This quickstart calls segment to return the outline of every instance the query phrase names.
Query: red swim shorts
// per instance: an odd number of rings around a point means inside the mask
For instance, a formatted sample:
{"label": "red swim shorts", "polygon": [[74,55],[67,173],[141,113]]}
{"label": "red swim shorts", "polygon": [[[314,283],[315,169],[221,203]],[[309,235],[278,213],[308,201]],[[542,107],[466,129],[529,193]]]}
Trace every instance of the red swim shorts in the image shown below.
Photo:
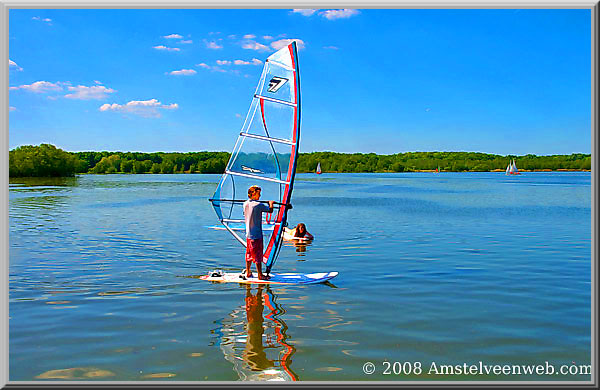
{"label": "red swim shorts", "polygon": [[263,255],[263,238],[259,239],[247,239],[246,256],[246,262],[251,261],[258,265],[262,261]]}

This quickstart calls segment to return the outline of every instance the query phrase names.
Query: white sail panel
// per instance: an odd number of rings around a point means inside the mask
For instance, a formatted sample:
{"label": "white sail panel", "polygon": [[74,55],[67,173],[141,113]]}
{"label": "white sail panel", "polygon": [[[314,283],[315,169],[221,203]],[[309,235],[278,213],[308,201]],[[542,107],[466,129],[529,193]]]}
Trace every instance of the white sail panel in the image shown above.
{"label": "white sail panel", "polygon": [[295,123],[289,119],[294,115],[295,109],[294,107],[271,101],[255,99],[260,102],[256,106],[256,111],[254,115],[254,119],[248,123],[242,132],[293,142],[294,129]]}

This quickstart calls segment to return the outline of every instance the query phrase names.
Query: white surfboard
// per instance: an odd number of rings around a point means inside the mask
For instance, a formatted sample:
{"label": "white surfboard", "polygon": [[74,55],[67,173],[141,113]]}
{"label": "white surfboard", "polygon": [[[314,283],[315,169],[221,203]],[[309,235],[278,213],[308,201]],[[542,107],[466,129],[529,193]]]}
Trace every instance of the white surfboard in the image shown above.
{"label": "white surfboard", "polygon": [[252,284],[277,284],[282,285],[305,284],[323,283],[333,278],[338,275],[338,272],[332,272],[310,273],[306,274],[302,273],[271,273],[269,280],[259,280],[256,272],[254,271],[252,277],[248,278],[241,273],[222,273],[214,271],[200,277],[201,280],[217,282]]}
{"label": "white surfboard", "polygon": [[296,237],[290,234],[288,229],[286,228],[285,227],[283,234],[283,239],[287,241],[291,241],[304,242],[312,241],[313,240],[306,237]]}

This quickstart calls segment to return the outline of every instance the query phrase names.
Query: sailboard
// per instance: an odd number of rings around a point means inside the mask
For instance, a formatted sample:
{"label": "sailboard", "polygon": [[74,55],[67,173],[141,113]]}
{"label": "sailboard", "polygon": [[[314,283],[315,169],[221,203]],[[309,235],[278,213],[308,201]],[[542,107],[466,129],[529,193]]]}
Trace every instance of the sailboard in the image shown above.
{"label": "sailboard", "polygon": [[299,273],[274,273],[270,274],[270,278],[265,280],[258,279],[258,276],[255,271],[252,276],[248,278],[243,273],[223,273],[218,271],[214,271],[200,277],[200,279],[208,281],[229,283],[252,284],[293,285],[304,284],[312,284],[323,283],[333,278],[339,274],[337,272]]}
{"label": "sailboard", "polygon": [[284,227],[283,238],[284,240],[293,241],[297,241],[304,242],[311,241],[313,240],[307,237],[298,237],[294,236],[291,232],[293,230],[285,228]]}
{"label": "sailboard", "polygon": [[316,169],[316,174],[320,174],[322,173],[321,168],[320,162],[319,162]]}
{"label": "sailboard", "polygon": [[290,209],[299,149],[301,109],[299,68],[296,43],[292,42],[267,58],[248,112],[227,165],[213,196],[210,200],[222,227],[230,233],[241,245],[246,246],[243,204],[247,199],[247,189],[253,185],[261,186],[261,202],[275,200],[275,207],[272,213],[265,214],[262,222],[264,245],[263,263],[266,274],[269,274],[281,250],[283,228],[287,223],[288,210]]}

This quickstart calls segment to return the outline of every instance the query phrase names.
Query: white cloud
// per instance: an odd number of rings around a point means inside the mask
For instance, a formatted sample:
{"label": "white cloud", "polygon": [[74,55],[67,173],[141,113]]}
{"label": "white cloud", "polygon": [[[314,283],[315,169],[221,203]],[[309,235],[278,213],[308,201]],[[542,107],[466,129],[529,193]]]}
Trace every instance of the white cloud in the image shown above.
{"label": "white cloud", "polygon": [[196,64],[196,66],[206,69],[216,71],[225,72],[223,69],[219,68],[216,66],[211,66],[205,63],[199,63],[201,64]]}
{"label": "white cloud", "polygon": [[348,18],[358,14],[360,12],[354,9],[339,9],[337,10],[328,10],[320,12],[319,15],[320,15],[329,20],[333,20],[343,18]]}
{"label": "white cloud", "polygon": [[49,24],[51,24],[52,20],[48,18],[41,18],[37,16],[33,17],[32,16],[32,20],[40,21],[45,22]]}
{"label": "white cloud", "polygon": [[168,39],[181,39],[184,37],[178,34],[169,34],[171,35],[163,36],[163,38]]}
{"label": "white cloud", "polygon": [[9,110],[10,112],[15,111],[16,111],[16,107],[10,106],[9,105]]}
{"label": "white cloud", "polygon": [[258,59],[254,58],[250,61],[238,60],[234,60],[234,64],[237,65],[261,65],[262,63],[262,61]]}
{"label": "white cloud", "polygon": [[191,44],[194,42],[191,40],[182,40],[178,43],[183,44]]}
{"label": "white cloud", "polygon": [[159,110],[159,109],[166,110],[178,109],[178,104],[174,103],[169,105],[164,105],[156,99],[152,99],[144,101],[131,101],[123,105],[115,104],[117,103],[109,104],[104,104],[98,109],[103,112],[112,111],[135,114],[145,117],[152,117],[157,118],[161,116]]}
{"label": "white cloud", "polygon": [[331,50],[339,50],[339,48],[335,46],[325,46],[322,48],[326,49]]}
{"label": "white cloud", "polygon": [[9,87],[10,90],[16,90],[21,89],[36,93],[46,93],[55,91],[59,91],[63,90],[61,83],[53,83],[45,81],[38,81],[28,85],[23,85],[16,87]]}
{"label": "white cloud", "polygon": [[232,39],[236,39],[236,35],[234,34],[232,34],[227,36],[229,37],[227,38]]}
{"label": "white cloud", "polygon": [[9,59],[9,68],[12,67],[16,69],[17,71],[21,71],[24,69],[19,66],[13,61]]}
{"label": "white cloud", "polygon": [[[228,66],[232,64],[232,61],[226,60],[217,60],[216,62],[219,66],[211,66],[205,63],[200,63],[195,65],[197,66],[215,72],[225,73],[229,73],[240,74],[239,70],[229,68],[229,70],[221,68],[222,65]],[[237,65],[239,60],[235,60],[233,63]]]}
{"label": "white cloud", "polygon": [[275,41],[271,43],[271,47],[277,50],[278,50],[288,45],[294,41],[296,42],[298,49],[304,49],[305,46],[303,41],[300,39],[280,39],[282,40]]}
{"label": "white cloud", "polygon": [[182,70],[178,70],[167,73],[171,75],[179,76],[183,75],[184,76],[188,76],[193,75],[197,73],[195,70],[191,69],[180,69]]}
{"label": "white cloud", "polygon": [[242,37],[245,39],[252,39],[256,38],[256,35],[252,34],[247,34]]}
{"label": "white cloud", "polygon": [[106,88],[105,86],[99,85],[89,87],[81,85],[75,87],[69,86],[67,91],[73,92],[64,96],[65,98],[74,99],[86,100],[99,99],[103,99],[107,97],[109,93],[117,92],[115,90],[110,88]]}
{"label": "white cloud", "polygon": [[210,49],[221,49],[224,47],[218,43],[216,42],[218,41],[207,41],[205,40],[206,47]]}
{"label": "white cloud", "polygon": [[317,10],[315,9],[294,9],[293,8],[292,13],[298,13],[304,16],[310,16],[314,14]]}
{"label": "white cloud", "polygon": [[99,85],[103,84],[103,83],[97,80],[94,80],[94,83]]}
{"label": "white cloud", "polygon": [[265,35],[264,37],[263,35],[263,39],[267,40],[271,40],[275,38],[269,35]]}
{"label": "white cloud", "polygon": [[158,50],[167,51],[180,51],[180,49],[178,48],[167,47],[163,45],[158,45],[160,46],[154,46],[153,48]]}
{"label": "white cloud", "polygon": [[269,51],[268,47],[264,45],[254,41],[247,41],[243,43],[242,44],[242,48],[247,49],[259,51]]}
{"label": "white cloud", "polygon": [[242,118],[242,115],[238,113],[237,113],[234,115],[238,118]]}

